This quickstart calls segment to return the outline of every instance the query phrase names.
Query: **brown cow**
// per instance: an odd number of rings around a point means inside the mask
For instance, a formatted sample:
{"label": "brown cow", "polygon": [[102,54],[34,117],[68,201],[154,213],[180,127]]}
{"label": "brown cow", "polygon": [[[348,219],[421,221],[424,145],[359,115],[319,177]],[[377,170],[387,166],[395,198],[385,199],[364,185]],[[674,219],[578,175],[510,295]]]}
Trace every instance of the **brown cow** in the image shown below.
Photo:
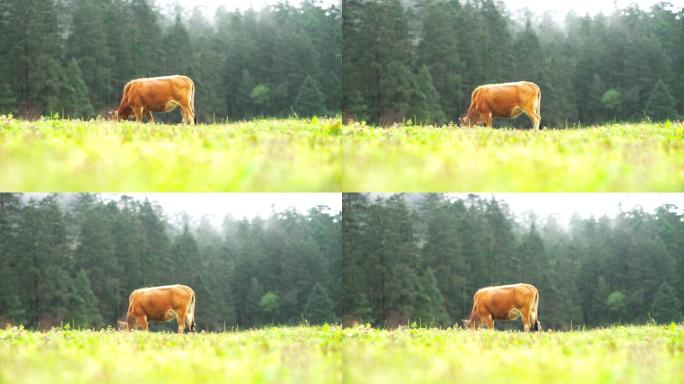
{"label": "brown cow", "polygon": [[148,328],[148,321],[169,321],[175,318],[177,321],[179,333],[183,333],[186,325],[190,331],[195,331],[194,311],[195,305],[195,293],[190,287],[183,285],[170,285],[137,289],[132,292],[129,298],[129,306],[127,314],[127,327],[129,331],[133,330],[137,325],[147,332]]}
{"label": "brown cow", "polygon": [[468,127],[483,121],[486,127],[492,127],[493,117],[500,118],[516,118],[524,112],[531,120],[536,131],[539,129],[541,118],[540,112],[541,94],[540,89],[535,83],[523,81],[508,83],[483,85],[476,88],[472,93],[471,102],[467,115],[461,119],[463,125]]}
{"label": "brown cow", "polygon": [[530,328],[536,331],[540,331],[540,323],[538,319],[538,306],[539,296],[538,291],[533,285],[521,283],[517,284],[488,287],[480,289],[475,293],[473,308],[469,320],[464,320],[464,328],[476,328],[483,323],[490,329],[494,329],[494,320],[514,320],[521,316],[525,332],[529,332]]}
{"label": "brown cow", "polygon": [[125,120],[133,114],[137,122],[142,122],[143,113],[149,122],[155,123],[151,112],[169,112],[180,106],[183,123],[192,124],[196,123],[194,104],[195,87],[193,82],[189,77],[180,75],[136,79],[130,81],[125,85],[122,98],[117,111],[114,112],[116,120]]}

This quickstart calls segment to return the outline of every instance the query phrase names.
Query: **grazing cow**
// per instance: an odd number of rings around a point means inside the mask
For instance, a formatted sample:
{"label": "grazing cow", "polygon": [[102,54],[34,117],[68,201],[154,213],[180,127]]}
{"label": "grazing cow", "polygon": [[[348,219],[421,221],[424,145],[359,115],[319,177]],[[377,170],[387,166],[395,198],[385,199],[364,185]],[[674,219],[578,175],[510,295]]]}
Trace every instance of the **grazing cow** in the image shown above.
{"label": "grazing cow", "polygon": [[175,75],[161,77],[136,79],[130,81],[125,85],[121,101],[115,115],[116,120],[125,120],[133,114],[137,122],[142,122],[143,113],[149,122],[155,123],[151,112],[168,112],[180,106],[183,123],[192,124],[196,123],[194,104],[195,87],[193,82],[188,76]]}
{"label": "grazing cow", "polygon": [[531,119],[535,130],[539,130],[541,118],[540,112],[541,94],[540,89],[535,83],[523,81],[508,83],[483,85],[476,88],[472,93],[471,102],[467,115],[461,119],[462,125],[469,126],[483,121],[486,127],[492,127],[493,118],[514,118],[524,113]]}
{"label": "grazing cow", "polygon": [[195,331],[194,311],[195,305],[195,293],[190,287],[183,285],[170,285],[137,289],[132,292],[129,298],[129,306],[127,314],[127,327],[129,331],[133,330],[137,325],[147,332],[148,328],[148,321],[169,321],[175,318],[177,321],[179,333],[183,333],[186,325],[190,331]]}
{"label": "grazing cow", "polygon": [[540,323],[538,320],[538,306],[539,296],[538,291],[533,285],[521,283],[517,284],[489,287],[480,289],[475,293],[473,308],[469,319],[464,321],[464,328],[476,328],[483,323],[490,329],[494,329],[494,320],[514,320],[521,316],[525,332],[529,332],[530,328],[536,331],[540,330]]}

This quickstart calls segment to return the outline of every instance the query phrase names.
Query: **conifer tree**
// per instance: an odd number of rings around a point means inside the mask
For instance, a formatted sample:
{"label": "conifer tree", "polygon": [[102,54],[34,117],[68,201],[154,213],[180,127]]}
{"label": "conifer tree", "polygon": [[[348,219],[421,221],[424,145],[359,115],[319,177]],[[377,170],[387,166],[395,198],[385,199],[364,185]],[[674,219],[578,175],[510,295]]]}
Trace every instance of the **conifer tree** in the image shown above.
{"label": "conifer tree", "polygon": [[658,79],[653,88],[648,99],[645,110],[646,115],[653,121],[663,121],[669,119],[677,119],[676,100],[672,95],[669,87],[660,79]]}
{"label": "conifer tree", "polygon": [[334,304],[330,299],[325,289],[318,281],[313,287],[304,308],[304,317],[312,324],[316,324],[329,323],[335,321],[334,310]]}
{"label": "conifer tree", "polygon": [[663,282],[660,286],[654,298],[651,310],[653,318],[656,322],[661,323],[678,322],[682,320],[681,302],[677,296],[675,291],[667,282]]}
{"label": "conifer tree", "polygon": [[324,96],[319,89],[317,82],[311,76],[307,76],[304,80],[300,87],[295,100],[294,110],[298,115],[303,117],[320,116],[325,115],[325,103]]}

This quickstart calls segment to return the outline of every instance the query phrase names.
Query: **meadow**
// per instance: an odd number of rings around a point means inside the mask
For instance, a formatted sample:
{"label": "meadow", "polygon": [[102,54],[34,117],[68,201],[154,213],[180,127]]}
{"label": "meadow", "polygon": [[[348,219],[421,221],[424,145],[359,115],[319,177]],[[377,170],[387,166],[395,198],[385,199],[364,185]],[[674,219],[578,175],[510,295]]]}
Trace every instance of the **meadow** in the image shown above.
{"label": "meadow", "polygon": [[343,329],[337,326],[272,327],[266,329],[178,335],[174,333],[57,330],[38,332],[15,328],[0,330],[0,383],[167,383],[171,382],[188,383],[444,383],[452,382],[503,383],[684,383],[684,326],[628,326],[584,331],[525,333],[514,331],[404,328],[385,330],[362,327]]}
{"label": "meadow", "polygon": [[684,327],[672,325],[668,327],[659,326],[619,327],[586,331],[525,333],[513,331],[414,329],[409,328],[390,331],[365,328],[345,330],[343,377],[343,383],[534,383],[684,383]]}
{"label": "meadow", "polygon": [[185,125],[119,123],[100,120],[83,121],[75,120],[45,119],[38,121],[25,121],[3,116],[0,120],[0,184],[3,191],[126,191],[251,191],[339,191],[341,183],[340,119],[271,119],[232,123],[189,126]]}
{"label": "meadow", "polygon": [[341,328],[324,327],[285,327],[235,332],[186,334],[103,331],[83,331],[61,330],[45,332],[33,332],[15,328],[0,331],[0,383],[235,383],[314,383],[341,382]]}
{"label": "meadow", "polygon": [[453,126],[398,126],[384,129],[358,124],[343,127],[343,191],[401,191],[405,192],[442,191],[492,192],[497,191],[521,192],[526,191],[542,192],[605,191],[684,191],[684,123],[638,124],[617,124],[593,127],[556,130],[546,129],[539,132],[517,129],[460,128]]}

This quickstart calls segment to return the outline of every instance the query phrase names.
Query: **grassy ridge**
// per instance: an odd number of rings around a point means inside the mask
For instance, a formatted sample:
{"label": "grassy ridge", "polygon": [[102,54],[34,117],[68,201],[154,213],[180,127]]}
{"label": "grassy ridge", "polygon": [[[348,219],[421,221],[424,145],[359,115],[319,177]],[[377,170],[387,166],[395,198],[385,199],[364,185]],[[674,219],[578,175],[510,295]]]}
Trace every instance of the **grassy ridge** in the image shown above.
{"label": "grassy ridge", "polygon": [[44,333],[24,331],[16,329],[0,331],[0,383],[234,383],[320,383],[341,381],[341,330],[337,328],[296,327],[292,328],[275,328],[242,332],[179,335],[167,333],[130,333],[110,331],[53,331]]}
{"label": "grassy ridge", "polygon": [[0,118],[0,186],[3,191],[192,191],[339,191],[341,183],[341,167],[340,122],[334,119],[314,120],[289,119],[281,120],[259,120],[239,123],[190,126],[157,124],[117,123],[103,121],[49,120],[32,122]]}
{"label": "grassy ridge", "polygon": [[343,377],[345,383],[536,383],[684,383],[684,327],[664,327],[646,326],[641,327],[622,327],[590,331],[525,334],[521,332],[461,331],[428,329],[410,329],[387,331],[362,328],[345,331]]}
{"label": "grassy ridge", "polygon": [[517,191],[684,191],[684,124],[661,124],[631,124],[577,129],[532,131],[528,130],[414,126],[380,129],[358,124],[343,128],[343,191],[470,191],[474,192]]}

